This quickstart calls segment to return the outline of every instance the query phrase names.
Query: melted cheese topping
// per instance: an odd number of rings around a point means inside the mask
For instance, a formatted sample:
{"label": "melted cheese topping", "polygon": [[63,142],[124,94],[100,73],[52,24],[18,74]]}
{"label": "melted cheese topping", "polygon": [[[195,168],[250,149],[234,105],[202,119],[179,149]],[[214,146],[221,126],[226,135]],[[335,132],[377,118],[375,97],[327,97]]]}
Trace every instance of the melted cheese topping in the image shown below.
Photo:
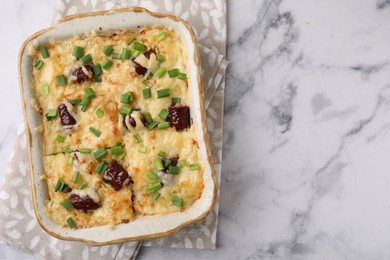
{"label": "melted cheese topping", "polygon": [[[162,66],[168,71],[176,68],[182,73],[187,73],[186,66],[187,59],[186,51],[179,34],[172,30],[159,26],[141,28],[136,31],[122,31],[110,36],[100,36],[95,33],[64,40],[51,40],[47,47],[51,57],[43,59],[37,48],[31,52],[34,65],[39,59],[45,63],[40,70],[33,69],[34,86],[38,102],[36,106],[42,115],[42,125],[45,178],[47,182],[50,199],[47,203],[46,213],[58,224],[66,226],[66,219],[72,217],[78,228],[89,227],[106,224],[113,225],[133,220],[136,215],[150,215],[167,214],[188,209],[200,197],[203,190],[203,168],[199,161],[198,149],[194,126],[179,132],[174,128],[148,130],[143,124],[142,113],[149,112],[156,122],[165,122],[158,115],[163,108],[168,109],[172,102],[171,97],[180,97],[182,105],[189,105],[187,80],[169,77],[167,72],[159,79],[155,77],[148,78],[149,73],[153,73]],[[115,159],[126,169],[134,182],[118,191],[102,180],[103,176],[94,172],[99,163],[94,158],[92,153],[102,147],[107,148],[108,154],[102,159],[108,162]],[[82,71],[90,77],[91,73],[72,54],[75,45],[84,48],[84,55],[91,54],[93,64],[102,64],[108,59],[113,62],[113,66],[100,74],[101,82],[88,81],[81,84],[77,83],[77,77],[71,75],[75,69],[82,67]],[[149,70],[144,76],[136,74],[133,61],[124,59],[112,59],[111,55],[107,57],[103,52],[103,48],[108,45],[114,49],[112,53],[121,53],[124,47],[134,52],[134,43],[127,45],[128,40],[135,35],[136,41],[145,45],[146,49],[155,51],[148,58],[141,52],[134,60]],[[100,208],[86,212],[74,209],[67,210],[59,203],[72,194],[87,196],[101,204]],[[178,157],[181,167],[178,175],[160,172],[155,167],[154,162],[159,159],[158,154],[161,150],[167,153],[166,158]],[[57,109],[60,104],[65,104],[69,112],[76,121],[76,125],[69,127],[63,127],[59,116],[49,121],[44,115],[51,109]],[[128,116],[124,116],[119,113],[121,106],[121,95],[130,91],[134,100],[127,105],[136,109]],[[86,110],[82,111],[82,106],[69,103],[71,99],[83,99],[85,88],[92,88],[96,96],[91,99]],[[73,154],[63,154],[64,149],[78,150],[82,148],[91,148],[91,154],[84,154],[77,152],[72,164],[67,164],[67,158]],[[72,193],[54,192],[54,186],[61,177],[72,190]],[[109,150],[120,142],[126,155],[111,155]],[[160,181],[163,187],[153,192],[147,193],[147,186]],[[143,99],[142,90],[147,87],[146,83],[151,85],[152,98]],[[170,97],[157,98],[157,90],[170,88]],[[56,86],[56,76],[64,74],[67,82],[66,86]],[[80,176],[78,183],[72,183],[73,173],[79,170]],[[183,199],[182,207],[174,205],[172,201],[175,197]],[[151,180],[146,175],[151,171],[157,174],[158,180]],[[80,180],[85,180],[88,184],[88,188],[79,190]],[[157,62],[156,53],[165,55],[165,62]],[[200,167],[192,172],[187,165],[197,163]],[[101,132],[100,137],[96,136],[90,131],[91,126]],[[98,118],[95,113],[100,108],[104,113],[103,118]],[[166,39],[158,40],[155,36],[163,31]],[[137,134],[141,137],[141,142],[135,142],[133,136]],[[55,141],[58,135],[65,137],[63,142]],[[42,91],[42,86],[48,86],[48,95]],[[130,117],[136,122],[136,127],[131,126]],[[157,191],[160,195],[157,200],[153,199]]]}

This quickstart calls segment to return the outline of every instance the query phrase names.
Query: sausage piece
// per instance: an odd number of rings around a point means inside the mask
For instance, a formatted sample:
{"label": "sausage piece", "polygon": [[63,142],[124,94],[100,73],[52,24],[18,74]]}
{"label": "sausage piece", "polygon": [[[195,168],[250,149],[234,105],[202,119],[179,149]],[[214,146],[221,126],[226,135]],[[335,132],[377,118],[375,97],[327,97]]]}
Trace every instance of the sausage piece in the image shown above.
{"label": "sausage piece", "polygon": [[178,106],[174,104],[173,104],[168,108],[169,112],[169,118],[170,126],[176,128],[176,130],[183,130],[190,127],[191,122],[190,121],[190,111],[188,106]]}
{"label": "sausage piece", "polygon": [[63,126],[72,126],[76,124],[76,121],[74,117],[72,116],[68,110],[66,105],[62,103],[58,106],[58,110],[59,116],[61,120],[61,122]]}
{"label": "sausage piece", "polygon": [[105,172],[103,176],[104,181],[110,183],[113,188],[117,191],[119,191],[122,187],[132,181],[128,173],[116,160],[112,161],[108,168]]}
{"label": "sausage piece", "polygon": [[87,211],[85,210],[91,210],[96,209],[100,207],[100,204],[97,203],[87,195],[88,196],[82,197],[81,197],[77,194],[74,194],[70,195],[69,199],[75,209]]}

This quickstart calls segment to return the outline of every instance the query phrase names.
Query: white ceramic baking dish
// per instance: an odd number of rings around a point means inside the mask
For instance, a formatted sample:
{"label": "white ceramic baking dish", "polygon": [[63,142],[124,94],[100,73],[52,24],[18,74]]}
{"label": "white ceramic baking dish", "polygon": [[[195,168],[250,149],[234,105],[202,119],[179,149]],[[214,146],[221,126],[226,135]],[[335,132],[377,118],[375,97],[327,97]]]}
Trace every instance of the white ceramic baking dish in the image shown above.
{"label": "white ceramic baking dish", "polygon": [[[186,22],[179,18],[170,15],[154,13],[142,8],[131,8],[112,11],[98,12],[65,17],[52,27],[45,29],[34,34],[27,39],[21,48],[19,56],[19,79],[29,151],[31,185],[34,210],[39,223],[46,232],[58,238],[68,240],[79,240],[91,245],[103,245],[163,236],[175,232],[184,226],[204,218],[210,211],[215,203],[217,191],[214,171],[212,163],[207,132],[200,74],[200,61],[195,37],[191,28]],[[125,224],[118,225],[113,228],[103,226],[74,230],[67,228],[63,228],[52,222],[44,211],[45,201],[48,197],[46,181],[39,180],[43,172],[42,155],[42,136],[34,130],[41,124],[41,116],[31,107],[31,100],[36,98],[31,84],[32,80],[32,61],[27,52],[28,46],[36,42],[40,45],[44,45],[52,38],[60,39],[95,30],[99,33],[110,33],[123,28],[133,29],[139,26],[153,25],[157,24],[174,28],[181,36],[188,54],[189,88],[191,115],[198,140],[201,162],[204,166],[204,188],[201,198],[189,209],[183,212],[170,214],[162,216],[138,216],[135,221]]]}

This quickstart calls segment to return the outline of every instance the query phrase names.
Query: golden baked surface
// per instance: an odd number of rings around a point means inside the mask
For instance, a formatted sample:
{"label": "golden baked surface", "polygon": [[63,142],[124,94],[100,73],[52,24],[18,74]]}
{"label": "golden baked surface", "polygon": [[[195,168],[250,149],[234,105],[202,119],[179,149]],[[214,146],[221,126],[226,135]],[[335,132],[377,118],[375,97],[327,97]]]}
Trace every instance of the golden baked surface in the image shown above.
{"label": "golden baked surface", "polygon": [[33,84],[37,99],[33,104],[42,117],[43,156],[44,170],[42,177],[47,181],[50,199],[46,202],[46,210],[51,219],[60,225],[78,228],[125,223],[132,220],[138,215],[161,215],[188,209],[201,196],[203,189],[203,166],[200,162],[197,140],[190,113],[186,64],[187,60],[186,51],[179,34],[169,28],[154,26],[131,31],[123,30],[111,35],[100,35],[94,32],[62,40],[52,40],[45,46],[38,46],[29,50],[33,61]]}

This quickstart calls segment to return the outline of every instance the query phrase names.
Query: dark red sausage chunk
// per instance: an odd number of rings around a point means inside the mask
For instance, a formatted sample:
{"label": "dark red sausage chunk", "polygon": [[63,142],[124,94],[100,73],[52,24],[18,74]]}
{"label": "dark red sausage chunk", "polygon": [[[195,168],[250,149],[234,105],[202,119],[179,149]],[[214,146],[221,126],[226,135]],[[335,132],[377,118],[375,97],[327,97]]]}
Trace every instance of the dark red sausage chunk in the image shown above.
{"label": "dark red sausage chunk", "polygon": [[75,119],[69,112],[66,105],[62,103],[62,104],[58,106],[58,110],[59,116],[61,120],[62,125],[65,126],[71,126],[76,124],[76,120]]}
{"label": "dark red sausage chunk", "polygon": [[169,107],[169,117],[170,127],[174,127],[178,130],[182,130],[190,127],[190,114],[189,107],[187,106],[181,106],[177,107],[177,105],[173,104]]}
{"label": "dark red sausage chunk", "polygon": [[149,51],[144,52],[144,56],[148,59],[150,59],[150,55],[155,52],[151,49],[147,50]]}
{"label": "dark red sausage chunk", "polygon": [[146,74],[147,70],[148,69],[144,67],[138,63],[133,59],[132,62],[134,63],[134,67],[137,74],[140,75],[144,76]]}
{"label": "dark red sausage chunk", "polygon": [[104,174],[103,178],[106,182],[110,183],[113,188],[117,191],[119,191],[124,185],[128,184],[131,180],[129,175],[125,169],[116,161],[112,161],[112,162],[109,166],[109,167]]}
{"label": "dark red sausage chunk", "polygon": [[[77,77],[77,82],[80,84],[89,81],[92,77],[90,77],[83,71],[82,67],[80,67],[73,71],[72,75],[76,77]],[[91,65],[85,65],[84,67],[90,72],[93,77],[93,75],[93,66]]]}
{"label": "dark red sausage chunk", "polygon": [[87,211],[87,210],[91,210],[96,209],[100,207],[100,204],[96,203],[93,199],[91,199],[88,195],[84,197],[80,197],[80,196],[76,194],[72,194],[69,198],[70,201],[75,209]]}

